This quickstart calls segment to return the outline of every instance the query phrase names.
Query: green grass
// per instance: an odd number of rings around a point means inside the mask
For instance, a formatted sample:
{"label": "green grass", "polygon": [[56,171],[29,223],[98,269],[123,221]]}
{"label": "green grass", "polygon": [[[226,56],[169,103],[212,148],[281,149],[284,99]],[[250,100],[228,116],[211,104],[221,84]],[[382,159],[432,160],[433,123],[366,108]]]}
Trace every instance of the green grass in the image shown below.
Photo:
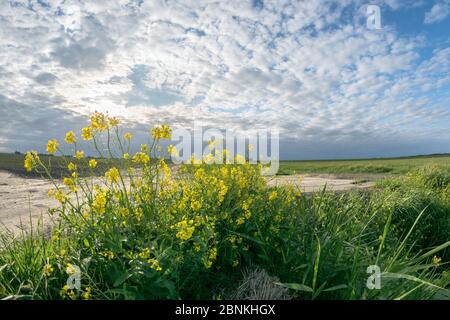
{"label": "green grass", "polygon": [[388,175],[392,174],[396,175],[400,174],[404,174],[414,169],[428,165],[436,165],[440,166],[450,165],[450,155],[435,155],[433,156],[422,156],[398,158],[380,159],[345,160],[325,160],[303,161],[281,161],[280,166],[279,175],[319,173],[340,174],[381,174]]}

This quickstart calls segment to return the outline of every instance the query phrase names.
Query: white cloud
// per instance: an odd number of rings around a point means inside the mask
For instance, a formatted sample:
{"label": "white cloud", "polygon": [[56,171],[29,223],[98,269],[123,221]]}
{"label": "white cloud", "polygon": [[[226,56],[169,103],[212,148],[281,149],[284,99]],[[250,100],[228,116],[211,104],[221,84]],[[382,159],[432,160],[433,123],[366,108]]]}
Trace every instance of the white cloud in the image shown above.
{"label": "white cloud", "polygon": [[[428,94],[449,84],[449,48],[438,49],[427,62],[418,60],[421,38],[402,38],[394,30],[372,31],[366,29],[364,23],[347,22],[344,13],[362,5],[362,1],[339,1],[332,4],[328,1],[264,1],[264,6],[252,7],[252,1],[144,1],[79,2],[82,15],[79,29],[65,31],[57,14],[67,4],[56,0],[43,7],[36,1],[31,1],[33,11],[24,6],[7,7],[0,13],[0,99],[1,119],[12,119],[8,129],[0,128],[0,135],[8,143],[31,143],[28,135],[20,142],[8,138],[24,131],[20,119],[29,125],[29,130],[37,130],[43,125],[32,118],[47,115],[59,120],[70,118],[70,123],[82,126],[81,120],[95,109],[119,116],[137,127],[163,121],[189,127],[194,119],[202,120],[205,125],[250,130],[256,127],[279,127],[283,136],[299,143],[314,141],[331,143],[359,139],[375,144],[391,137],[414,140],[419,132],[440,138],[449,138],[449,133],[442,130],[450,116],[445,101],[425,100]],[[56,135],[65,128],[50,125],[51,129],[36,137],[35,144],[42,143],[44,133]],[[385,1],[394,9],[402,7],[398,1]],[[20,105],[21,113],[11,111],[12,105]],[[37,108],[39,112],[26,112],[27,108]]]}
{"label": "white cloud", "polygon": [[440,0],[438,3],[434,4],[430,10],[425,14],[424,23],[426,24],[430,24],[434,23],[439,22],[447,18],[450,14],[450,0]]}

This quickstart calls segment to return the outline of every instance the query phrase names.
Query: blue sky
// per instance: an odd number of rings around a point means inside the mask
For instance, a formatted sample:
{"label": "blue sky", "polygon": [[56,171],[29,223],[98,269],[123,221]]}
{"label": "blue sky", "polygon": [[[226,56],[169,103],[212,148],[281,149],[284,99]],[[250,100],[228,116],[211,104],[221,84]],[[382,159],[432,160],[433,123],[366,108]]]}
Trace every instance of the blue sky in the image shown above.
{"label": "blue sky", "polygon": [[[152,1],[0,0],[0,152],[43,150],[48,138],[62,139],[66,130],[79,130],[86,125],[88,115],[96,110],[120,117],[135,135],[137,144],[145,142],[149,126],[166,122],[177,128],[191,128],[196,120],[209,128],[231,129],[243,135],[257,128],[279,129],[280,133],[281,159],[361,158],[450,152],[450,0],[420,1],[399,0],[287,1],[280,0],[204,1]],[[381,29],[367,28],[366,5],[379,5],[381,16]]]}

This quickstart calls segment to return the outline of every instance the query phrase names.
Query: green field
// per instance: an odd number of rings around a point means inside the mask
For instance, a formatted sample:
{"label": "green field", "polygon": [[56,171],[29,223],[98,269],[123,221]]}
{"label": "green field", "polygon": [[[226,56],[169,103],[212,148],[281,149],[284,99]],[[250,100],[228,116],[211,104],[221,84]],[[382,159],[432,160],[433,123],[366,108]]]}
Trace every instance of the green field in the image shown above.
{"label": "green field", "polygon": [[[88,166],[89,157],[78,160],[73,158],[56,156],[40,155],[41,160],[46,164],[53,177],[58,178],[67,175],[67,164],[72,161],[77,163],[80,176],[89,175],[93,173],[97,175],[103,175],[107,168],[112,165],[121,166],[126,161],[122,159],[104,159],[96,158],[98,163],[97,168],[92,171]],[[43,172],[27,172],[24,167],[24,163],[25,155],[23,154],[0,153],[0,170],[11,172],[21,176],[32,177],[40,177],[46,174]]]}
{"label": "green field", "polygon": [[450,155],[444,154],[442,155],[418,156],[413,157],[368,159],[356,160],[329,160],[293,161],[281,161],[280,166],[279,175],[301,174],[308,173],[317,173],[372,174],[403,174],[415,169],[425,166],[450,166]]}

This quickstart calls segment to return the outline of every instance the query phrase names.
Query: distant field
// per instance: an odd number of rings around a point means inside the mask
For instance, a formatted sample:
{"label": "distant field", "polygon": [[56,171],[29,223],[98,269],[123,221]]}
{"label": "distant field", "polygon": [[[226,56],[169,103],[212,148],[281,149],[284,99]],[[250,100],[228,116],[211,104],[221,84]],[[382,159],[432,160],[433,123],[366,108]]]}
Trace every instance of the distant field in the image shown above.
{"label": "distant field", "polygon": [[[59,157],[44,155],[40,155],[41,160],[46,164],[54,177],[60,177],[67,174],[67,163],[71,161],[77,163],[80,175],[89,174],[90,170],[87,165],[89,158],[85,158],[77,161],[75,158],[68,158],[64,159]],[[25,154],[16,154],[0,153],[0,170],[3,170],[14,173],[19,175],[32,177],[35,176],[41,176],[41,174],[35,172],[27,173],[24,167]],[[107,160],[97,159],[98,163],[95,173],[102,175],[108,166]],[[118,164],[125,160],[113,160],[113,162]],[[51,166],[48,165],[50,161]]]}
{"label": "distant field", "polygon": [[[413,169],[427,165],[450,166],[450,155],[440,155],[422,156],[398,158],[380,159],[348,160],[320,160],[302,161],[298,160],[290,161],[281,161],[278,175],[285,175],[311,173],[348,174],[403,174]],[[29,175],[25,170],[23,166],[24,154],[12,154],[0,153],[0,170],[4,170],[22,175]],[[47,163],[50,159],[53,165],[52,172],[57,175],[66,172],[66,166],[64,161],[58,157],[41,156],[42,160]],[[103,170],[107,166],[106,161],[99,160],[99,166],[97,170],[101,174]],[[83,163],[88,161],[84,159],[79,166],[83,167]]]}
{"label": "distant field", "polygon": [[325,160],[303,161],[281,161],[280,166],[279,175],[284,175],[310,173],[337,173],[360,174],[403,174],[413,169],[420,167],[429,165],[446,166],[450,166],[450,155],[434,155],[432,156],[424,156],[397,158],[381,159],[347,160]]}

